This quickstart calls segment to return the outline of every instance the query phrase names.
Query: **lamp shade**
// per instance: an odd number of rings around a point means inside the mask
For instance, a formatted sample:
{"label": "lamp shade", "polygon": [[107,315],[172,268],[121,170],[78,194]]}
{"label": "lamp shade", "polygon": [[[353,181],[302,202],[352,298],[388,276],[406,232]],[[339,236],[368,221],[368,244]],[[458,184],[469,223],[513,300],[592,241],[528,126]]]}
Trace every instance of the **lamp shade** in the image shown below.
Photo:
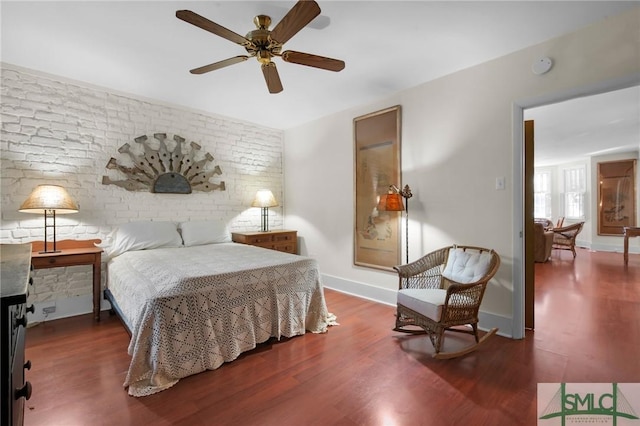
{"label": "lamp shade", "polygon": [[386,204],[387,194],[380,194],[378,198],[377,210],[379,211],[383,211],[386,210]]}
{"label": "lamp shade", "polygon": [[53,210],[58,214],[78,213],[78,207],[76,203],[62,186],[56,185],[38,185],[32,192],[26,200],[22,204],[19,209],[20,212],[46,214],[46,211]]}
{"label": "lamp shade", "polygon": [[279,206],[274,196],[271,191],[266,189],[262,189],[257,191],[255,198],[252,204],[252,207],[260,207],[265,208],[270,207],[274,207]]}
{"label": "lamp shade", "polygon": [[384,210],[389,211],[404,211],[404,207],[401,194],[397,193],[386,194],[385,202],[385,206]]}

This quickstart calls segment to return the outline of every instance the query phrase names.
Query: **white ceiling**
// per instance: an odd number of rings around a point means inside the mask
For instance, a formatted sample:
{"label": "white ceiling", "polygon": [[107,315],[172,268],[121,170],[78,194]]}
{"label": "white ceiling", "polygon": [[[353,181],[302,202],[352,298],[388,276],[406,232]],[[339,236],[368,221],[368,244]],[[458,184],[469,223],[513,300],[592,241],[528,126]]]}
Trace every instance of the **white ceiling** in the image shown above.
{"label": "white ceiling", "polygon": [[[253,29],[252,17],[262,13],[272,16],[272,28],[293,5],[293,1],[101,1],[41,2],[1,0],[2,33],[1,58],[3,62],[54,74],[125,92],[281,129],[287,129],[329,114],[374,101],[396,92],[575,30],[638,5],[639,1],[496,1],[318,1],[323,13],[286,43],[285,48],[344,60],[347,68],[338,73],[276,61],[284,89],[282,93],[269,95],[258,62],[251,60],[202,75],[191,75],[187,70],[244,53],[243,47],[177,19],[176,10],[189,9],[241,35]],[[545,134],[541,126],[537,136]]]}
{"label": "white ceiling", "polygon": [[525,110],[525,120],[534,120],[534,130],[535,164],[539,167],[548,166],[580,160],[595,155],[603,155],[640,150],[640,85],[629,88],[587,97],[580,98],[541,107]]}

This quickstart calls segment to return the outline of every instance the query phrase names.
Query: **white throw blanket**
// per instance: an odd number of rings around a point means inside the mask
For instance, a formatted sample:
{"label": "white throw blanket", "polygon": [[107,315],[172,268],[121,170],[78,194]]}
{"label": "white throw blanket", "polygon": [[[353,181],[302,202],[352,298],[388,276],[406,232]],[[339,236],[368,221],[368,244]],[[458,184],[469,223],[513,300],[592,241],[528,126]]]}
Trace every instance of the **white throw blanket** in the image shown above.
{"label": "white throw blanket", "polygon": [[171,387],[181,378],[207,370],[214,369],[273,337],[303,335],[306,330],[316,333],[324,333],[333,320],[327,310],[317,264],[314,259],[234,243],[190,247],[157,249],[127,252],[111,260],[108,265],[108,287],[118,304],[133,334],[128,348],[132,359],[124,385],[134,397],[149,395]]}

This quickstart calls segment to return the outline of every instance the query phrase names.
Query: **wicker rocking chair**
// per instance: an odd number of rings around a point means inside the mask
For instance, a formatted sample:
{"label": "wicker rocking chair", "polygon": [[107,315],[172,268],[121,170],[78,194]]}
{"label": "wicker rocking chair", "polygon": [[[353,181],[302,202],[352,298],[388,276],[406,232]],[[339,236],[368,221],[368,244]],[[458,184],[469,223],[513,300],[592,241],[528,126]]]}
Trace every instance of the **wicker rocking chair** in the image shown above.
{"label": "wicker rocking chair", "polygon": [[[394,267],[399,277],[399,287],[395,331],[410,333],[427,333],[435,349],[434,358],[445,359],[461,356],[474,351],[491,336],[496,333],[497,328],[493,328],[480,339],[478,333],[478,313],[487,283],[496,273],[500,264],[500,257],[495,251],[483,248],[468,246],[451,246],[434,251],[411,263]],[[455,352],[441,352],[445,330],[472,334],[475,338],[475,344]],[[406,328],[408,326],[416,326],[422,329]]]}

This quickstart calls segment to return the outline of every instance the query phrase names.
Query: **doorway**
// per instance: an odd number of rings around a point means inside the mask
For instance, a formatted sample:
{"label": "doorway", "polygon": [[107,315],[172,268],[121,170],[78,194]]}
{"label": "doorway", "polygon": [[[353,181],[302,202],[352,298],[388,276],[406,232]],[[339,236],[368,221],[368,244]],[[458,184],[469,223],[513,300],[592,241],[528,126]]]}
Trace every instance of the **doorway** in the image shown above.
{"label": "doorway", "polygon": [[[533,175],[535,166],[556,164],[593,156],[619,152],[639,151],[638,136],[640,129],[638,109],[640,105],[640,88],[637,81],[632,84],[611,85],[604,87],[594,87],[582,93],[572,93],[558,94],[535,105],[514,105],[514,139],[515,143],[514,180],[515,188],[521,188],[521,198],[516,189],[514,212],[522,218],[522,223],[515,223],[514,258],[520,261],[521,265],[514,264],[514,338],[524,338],[524,328],[534,328],[534,296],[533,227]],[[595,215],[586,210],[592,228]],[[548,129],[553,130],[559,137],[548,138]],[[530,125],[524,124],[525,120],[531,121]],[[592,195],[591,204],[596,199]],[[526,141],[528,132],[530,141]],[[517,278],[521,279],[519,287]]]}

